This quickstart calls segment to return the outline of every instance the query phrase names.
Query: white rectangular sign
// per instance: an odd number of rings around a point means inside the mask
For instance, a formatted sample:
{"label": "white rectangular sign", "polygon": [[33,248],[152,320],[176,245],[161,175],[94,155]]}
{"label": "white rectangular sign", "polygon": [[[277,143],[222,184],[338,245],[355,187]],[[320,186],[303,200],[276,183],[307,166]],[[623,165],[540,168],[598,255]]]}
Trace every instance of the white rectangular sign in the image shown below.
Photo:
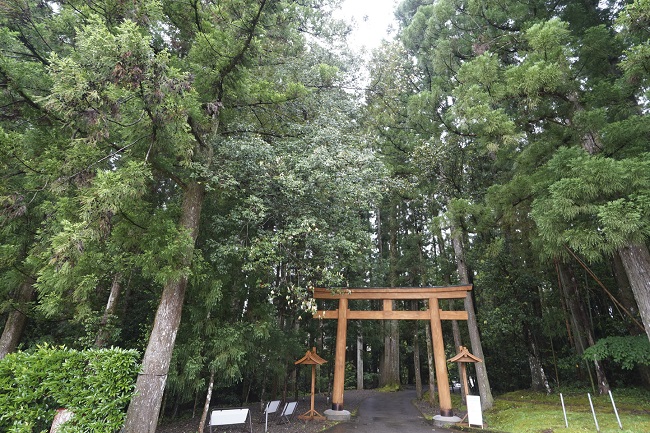
{"label": "white rectangular sign", "polygon": [[468,395],[467,398],[468,420],[469,425],[480,425],[482,429],[483,427],[482,412],[480,400],[480,396],[474,396]]}
{"label": "white rectangular sign", "polygon": [[249,409],[236,409],[214,410],[212,411],[210,424],[214,426],[236,424],[246,423],[247,417],[248,417]]}

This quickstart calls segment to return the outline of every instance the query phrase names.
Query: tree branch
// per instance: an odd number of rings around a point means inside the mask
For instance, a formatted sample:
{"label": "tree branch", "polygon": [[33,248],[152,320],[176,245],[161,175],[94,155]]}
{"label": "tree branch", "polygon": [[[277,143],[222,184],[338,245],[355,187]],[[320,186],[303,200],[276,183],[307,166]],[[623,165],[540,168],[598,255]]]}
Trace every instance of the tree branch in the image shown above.
{"label": "tree branch", "polygon": [[217,101],[222,101],[224,92],[223,88],[225,79],[241,62],[245,54],[249,49],[263,10],[267,0],[262,0],[256,15],[253,20],[246,39],[241,49],[231,60],[228,65],[226,65],[220,74],[217,86]]}

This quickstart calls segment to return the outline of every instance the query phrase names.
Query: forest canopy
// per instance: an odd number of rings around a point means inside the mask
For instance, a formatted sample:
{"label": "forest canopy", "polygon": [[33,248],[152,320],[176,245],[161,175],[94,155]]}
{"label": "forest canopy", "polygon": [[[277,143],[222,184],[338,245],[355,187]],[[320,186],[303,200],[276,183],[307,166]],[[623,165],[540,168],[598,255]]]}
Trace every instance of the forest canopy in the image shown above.
{"label": "forest canopy", "polygon": [[[335,324],[313,320],[312,287],[407,287],[473,284],[472,297],[447,307],[475,311],[476,332],[462,323],[444,324],[447,359],[465,342],[486,361],[477,373],[481,396],[489,406],[492,392],[529,388],[548,391],[596,377],[601,394],[611,387],[650,382],[646,345],[650,343],[650,3],[646,0],[592,2],[403,0],[396,9],[396,34],[365,58],[349,46],[350,24],[334,17],[340,0],[110,1],[6,0],[0,7],[0,300],[0,359],[15,351],[33,352],[48,344],[83,351],[113,346],[141,354],[141,368],[126,415],[125,432],[155,432],[158,416],[202,400],[245,401],[298,391],[294,361],[312,346],[325,358],[334,354]],[[415,382],[428,377],[426,340],[432,333],[416,323],[352,323],[347,350],[363,354],[358,365],[368,386]],[[332,373],[324,367],[320,387],[327,389]],[[425,308],[417,305],[395,305],[397,309]]]}

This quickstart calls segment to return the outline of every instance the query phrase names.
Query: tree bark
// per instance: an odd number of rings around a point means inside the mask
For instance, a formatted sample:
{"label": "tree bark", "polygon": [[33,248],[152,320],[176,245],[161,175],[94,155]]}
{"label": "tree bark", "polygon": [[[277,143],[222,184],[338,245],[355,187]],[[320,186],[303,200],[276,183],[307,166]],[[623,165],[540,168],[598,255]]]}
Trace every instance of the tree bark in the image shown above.
{"label": "tree bark", "polygon": [[[423,392],[422,388],[421,363],[420,358],[419,335],[419,322],[415,321],[414,325],[413,346],[413,354],[414,370],[416,391],[416,395],[418,399],[422,399]],[[411,300],[411,310],[415,311],[419,310],[419,302],[416,300]]]}
{"label": "tree bark", "polygon": [[25,312],[29,307],[29,303],[33,301],[35,297],[35,292],[33,286],[33,281],[30,279],[21,284],[16,294],[15,298],[17,302],[13,307],[13,309],[8,315],[2,335],[0,338],[0,360],[4,358],[6,355],[15,351],[19,343],[26,325],[27,319]]}
{"label": "tree bark", "polygon": [[545,391],[548,395],[552,392],[540,358],[539,351],[534,337],[528,326],[524,324],[528,348],[528,359],[531,372],[531,389],[534,391]]}
{"label": "tree bark", "polygon": [[214,377],[215,373],[212,369],[210,372],[210,377],[204,407],[199,424],[198,433],[203,433],[204,431],[205,425],[209,412],[210,405],[212,394],[214,382]]}
{"label": "tree bark", "polygon": [[[417,320],[415,323],[414,341],[413,344],[413,355],[415,380],[416,390],[416,395],[418,400],[422,399],[423,394],[421,373],[420,362],[419,336],[418,334],[419,328]],[[414,303],[418,303],[415,300]]]}
{"label": "tree bark", "polygon": [[[559,266],[560,280],[563,287],[563,292],[569,312],[576,350],[578,355],[581,356],[586,348],[596,344],[589,320],[580,296],[578,285],[575,277],[568,266]],[[610,388],[601,362],[594,359],[594,363],[598,384],[598,391],[600,395],[606,394]]]}
{"label": "tree bark", "polygon": [[[618,299],[621,303],[632,315],[636,316],[638,313],[638,307],[629,281],[627,277],[627,273],[623,264],[620,253],[617,250],[612,256],[612,269],[616,282],[618,293]],[[638,335],[641,331],[631,323],[628,327],[632,335]]]}
{"label": "tree bark", "polygon": [[[452,332],[454,340],[454,345],[457,353],[461,350],[462,342],[461,334],[457,320],[452,320]],[[461,401],[463,405],[467,405],[467,399],[465,387],[461,385]],[[453,300],[448,300],[449,310],[453,310]],[[456,363],[458,371],[459,371],[459,377],[461,373],[461,363]]]}
{"label": "tree bark", "polygon": [[[487,410],[493,406],[494,400],[492,395],[486,368],[477,322],[472,295],[472,292],[468,292],[464,301],[464,305],[468,315],[468,325],[470,340],[472,348],[472,353],[483,360],[483,362],[475,363],[475,367],[482,409]],[[462,233],[454,227],[452,227],[452,243],[454,250],[459,278],[461,284],[469,284],[469,272],[466,264],[462,239]]]}
{"label": "tree bark", "polygon": [[631,244],[619,249],[620,256],[637,303],[638,309],[648,338],[650,341],[650,253],[646,244]]}
{"label": "tree bark", "polygon": [[[395,386],[399,387],[400,383],[399,342],[399,322],[396,320],[387,320],[383,322],[384,336],[384,349],[380,364],[380,372],[379,383],[380,387],[389,386]],[[397,283],[398,250],[397,239],[397,206],[392,206],[389,216],[389,277],[388,275],[390,287],[396,287]],[[391,301],[392,305],[391,309],[394,308],[394,301]]]}
{"label": "tree bark", "polygon": [[109,330],[107,329],[110,318],[114,315],[117,305],[121,289],[121,284],[122,274],[118,272],[114,275],[109,296],[105,310],[101,320],[99,329],[96,337],[95,346],[101,348],[105,346],[110,335]]}
{"label": "tree bark", "polygon": [[472,347],[472,353],[484,361],[475,363],[475,367],[482,409],[485,410],[491,409],[494,403],[487,372],[485,357],[483,353],[482,346],[478,329],[473,300],[471,293],[467,293],[465,300],[465,308],[468,313],[468,324],[470,340]]}
{"label": "tree bark", "polygon": [[[445,263],[451,263],[445,245],[445,241],[442,235],[441,228],[436,225],[436,237],[438,240],[439,250],[439,254]],[[457,354],[460,350],[461,346],[463,346],[461,334],[457,320],[452,320],[452,333],[454,341],[454,344]],[[464,386],[461,386],[461,400],[462,404],[466,405],[466,391]],[[451,285],[451,275],[447,273],[442,277],[446,285]],[[454,310],[454,301],[449,299],[447,303],[449,310]],[[456,363],[460,376],[461,368],[461,363]]]}
{"label": "tree bark", "polygon": [[436,384],[434,363],[432,343],[432,337],[431,327],[428,321],[425,325],[426,340],[427,350],[427,363],[429,371],[429,399],[431,406],[435,405],[436,400],[435,395],[435,388]]}
{"label": "tree bark", "polygon": [[384,349],[380,364],[380,380],[379,387],[390,386],[400,386],[399,363],[399,326],[397,320],[384,320]]}
{"label": "tree bark", "polygon": [[[297,384],[298,376],[298,370],[294,363],[293,365],[293,360],[290,354],[288,354],[287,365],[290,365],[292,367],[291,376],[291,389],[293,396],[294,401],[297,401],[299,396],[298,383]],[[299,335],[300,326],[302,322],[295,319],[293,328],[294,332],[294,335]]]}
{"label": "tree bark", "polygon": [[[155,315],[154,324],[144,356],[141,370],[136,381],[135,394],[129,405],[125,422],[124,433],[155,433],[157,421],[176,336],[180,323],[182,310],[188,279],[186,274],[175,280],[169,281],[165,284],[159,305]],[[198,232],[200,216],[205,193],[203,188],[197,181],[193,181],[187,185],[184,193],[180,223],[180,228],[188,231],[193,241],[187,250],[180,255],[178,262],[180,269],[190,266]]]}
{"label": "tree bark", "polygon": [[356,373],[357,389],[362,390],[364,386],[363,363],[364,348],[363,347],[363,337],[360,330],[357,336],[357,364]]}
{"label": "tree bark", "polygon": [[567,266],[560,264],[558,268],[562,292],[568,312],[568,316],[571,328],[574,346],[578,355],[582,355],[587,346],[585,335],[587,333],[583,329],[583,322],[585,321],[586,314],[580,300],[579,294],[575,293],[577,289],[574,283],[574,278]]}

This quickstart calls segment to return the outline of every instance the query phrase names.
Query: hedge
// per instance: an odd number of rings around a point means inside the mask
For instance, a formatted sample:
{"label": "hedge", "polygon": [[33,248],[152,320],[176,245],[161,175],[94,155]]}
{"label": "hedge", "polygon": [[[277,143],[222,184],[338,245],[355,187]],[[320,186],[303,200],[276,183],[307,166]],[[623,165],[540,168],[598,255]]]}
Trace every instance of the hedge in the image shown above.
{"label": "hedge", "polygon": [[48,432],[58,408],[66,408],[74,413],[72,419],[59,428],[58,433],[114,433],[122,427],[126,408],[132,396],[139,367],[139,354],[136,350],[108,349],[95,349],[80,351],[70,349],[41,346],[34,351],[11,353],[0,361],[0,431],[10,433],[37,433]]}

